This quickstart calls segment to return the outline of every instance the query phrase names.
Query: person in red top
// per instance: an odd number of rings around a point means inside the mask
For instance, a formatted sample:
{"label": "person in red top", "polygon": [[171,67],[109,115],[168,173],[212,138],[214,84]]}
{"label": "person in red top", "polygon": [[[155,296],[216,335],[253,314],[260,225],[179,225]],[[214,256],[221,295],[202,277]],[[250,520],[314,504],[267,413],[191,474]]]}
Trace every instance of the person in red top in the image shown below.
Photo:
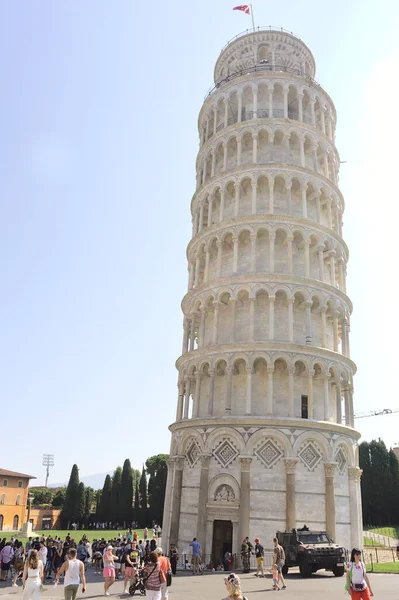
{"label": "person in red top", "polygon": [[168,596],[167,577],[167,572],[171,570],[171,565],[169,559],[165,556],[163,554],[162,548],[157,547],[155,551],[158,556],[158,562],[160,566],[161,571],[165,574],[165,581],[161,584],[161,588],[162,600],[168,600]]}

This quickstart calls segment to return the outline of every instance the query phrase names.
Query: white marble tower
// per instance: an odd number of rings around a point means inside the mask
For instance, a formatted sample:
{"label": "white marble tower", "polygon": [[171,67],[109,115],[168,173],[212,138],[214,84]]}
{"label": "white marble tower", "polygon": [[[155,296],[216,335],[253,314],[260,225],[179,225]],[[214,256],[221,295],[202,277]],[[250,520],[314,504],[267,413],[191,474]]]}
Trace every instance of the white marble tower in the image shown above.
{"label": "white marble tower", "polygon": [[178,360],[178,399],[176,421],[170,427],[172,434],[163,529],[164,544],[174,540],[182,553],[195,535],[206,553],[217,561],[228,546],[236,553],[244,536],[260,536],[267,548],[276,532],[305,524],[314,529],[326,529],[338,543],[348,547],[363,545],[357,441],[360,435],[354,430],[353,403],[353,376],[357,368],[350,357],[349,326],[352,304],[346,293],[346,266],[349,251],[342,237],[343,197],[338,187],[339,156],[335,144],[336,111],[332,100],[315,79],[315,60],[306,45],[291,33],[268,28],[240,35],[226,45],[216,63],[214,74],[215,86],[205,99],[198,120],[200,147],[196,161],[197,187],[191,203],[193,230],[187,253],[189,269],[188,291],[183,300],[184,326],[182,354]]}

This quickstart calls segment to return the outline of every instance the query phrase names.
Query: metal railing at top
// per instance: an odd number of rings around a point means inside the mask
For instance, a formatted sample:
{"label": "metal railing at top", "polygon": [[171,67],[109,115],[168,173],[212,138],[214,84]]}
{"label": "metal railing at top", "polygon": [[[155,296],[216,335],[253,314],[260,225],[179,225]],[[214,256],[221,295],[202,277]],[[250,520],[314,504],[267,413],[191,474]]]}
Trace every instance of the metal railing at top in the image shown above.
{"label": "metal railing at top", "polygon": [[229,40],[221,50],[220,54],[227,48],[229,44],[238,39],[244,36],[252,33],[256,33],[260,31],[272,31],[278,33],[287,33],[302,42],[307,49],[306,43],[304,44],[303,40],[298,36],[292,32],[288,31],[281,27],[269,26],[259,26],[254,28],[248,29],[238,34]]}
{"label": "metal railing at top", "polygon": [[205,100],[216,90],[220,88],[223,84],[241,76],[253,73],[269,71],[272,72],[284,72],[298,75],[321,88],[322,86],[312,77],[300,69],[288,67],[284,65],[259,64],[253,66],[238,70],[233,73],[231,73],[224,78],[220,80],[217,84],[210,88],[205,96]]}

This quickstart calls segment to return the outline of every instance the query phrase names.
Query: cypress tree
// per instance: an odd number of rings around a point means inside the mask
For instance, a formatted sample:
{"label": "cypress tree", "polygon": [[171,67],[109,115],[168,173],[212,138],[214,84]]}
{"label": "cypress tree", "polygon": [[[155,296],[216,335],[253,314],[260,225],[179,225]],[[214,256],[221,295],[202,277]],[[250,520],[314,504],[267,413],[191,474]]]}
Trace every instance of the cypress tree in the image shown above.
{"label": "cypress tree", "polygon": [[387,499],[386,494],[380,493],[384,490],[388,490],[390,481],[389,472],[389,454],[385,444],[380,438],[378,441],[374,440],[369,444],[371,469],[371,484],[369,492],[370,496],[371,514],[372,523],[376,525],[384,525],[389,518],[387,511]]}
{"label": "cypress tree", "polygon": [[136,481],[135,490],[134,504],[133,519],[134,521],[139,522],[140,518],[140,500],[139,487],[139,483],[140,482]]}
{"label": "cypress tree", "polygon": [[85,490],[85,512],[84,510],[85,516],[85,520],[88,521],[90,515],[95,493],[92,487],[86,487]]}
{"label": "cypress tree", "polygon": [[105,478],[103,488],[101,492],[99,504],[99,511],[98,518],[103,522],[111,520],[111,500],[112,482],[109,473]]}
{"label": "cypress tree", "polygon": [[390,525],[397,525],[399,522],[399,462],[394,452],[391,447],[389,454],[389,475],[390,481],[389,488],[389,492],[386,496],[389,505],[388,508],[390,516]]}
{"label": "cypress tree", "polygon": [[372,482],[370,455],[369,443],[365,441],[359,445],[359,466],[363,471],[361,481],[361,491],[363,514],[363,524],[367,526],[373,525],[371,513],[371,503],[370,490]]}
{"label": "cypress tree", "polygon": [[142,525],[147,523],[148,504],[147,489],[147,483],[146,472],[143,464],[143,466],[139,484],[140,501],[141,507],[139,521]]}
{"label": "cypress tree", "polygon": [[69,523],[76,519],[78,504],[79,471],[77,466],[75,463],[72,468],[68,484],[66,491],[64,505],[62,513],[62,520],[65,527],[69,528]]}
{"label": "cypress tree", "polygon": [[112,481],[111,502],[111,517],[114,522],[119,522],[122,520],[121,515],[121,489],[122,471],[121,467],[117,467],[114,473]]}
{"label": "cypress tree", "polygon": [[146,462],[147,473],[150,475],[148,486],[148,501],[150,506],[149,515],[149,519],[150,521],[154,520],[162,524],[163,516],[163,512],[167,475],[167,467],[166,460],[169,456],[165,454],[160,454],[150,457]]}
{"label": "cypress tree", "polygon": [[130,523],[132,519],[133,489],[133,482],[132,469],[131,464],[129,459],[126,459],[123,465],[121,483],[121,511],[122,521]]}
{"label": "cypress tree", "polygon": [[85,491],[85,487],[83,482],[80,482],[78,486],[76,509],[75,521],[82,523],[84,522],[85,514],[85,502],[86,498]]}

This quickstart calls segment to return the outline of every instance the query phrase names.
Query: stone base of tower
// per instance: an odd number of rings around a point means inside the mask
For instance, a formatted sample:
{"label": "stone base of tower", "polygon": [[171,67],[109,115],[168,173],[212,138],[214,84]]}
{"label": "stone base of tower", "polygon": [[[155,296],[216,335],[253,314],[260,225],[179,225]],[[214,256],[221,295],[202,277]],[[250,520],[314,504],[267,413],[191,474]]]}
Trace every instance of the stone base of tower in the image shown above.
{"label": "stone base of tower", "polygon": [[305,525],[314,530],[326,530],[337,543],[347,548],[363,546],[360,482],[361,471],[357,464],[357,441],[360,435],[350,428],[316,421],[289,420],[231,418],[227,419],[198,420],[172,425],[172,450],[168,465],[168,474],[163,529],[164,546],[176,541],[180,553],[190,553],[189,543],[196,536],[208,558],[212,554],[214,561],[219,562],[223,550],[229,549],[239,555],[241,542],[248,534],[251,540],[259,536],[266,549],[272,546],[272,540],[277,530],[288,530]]}

